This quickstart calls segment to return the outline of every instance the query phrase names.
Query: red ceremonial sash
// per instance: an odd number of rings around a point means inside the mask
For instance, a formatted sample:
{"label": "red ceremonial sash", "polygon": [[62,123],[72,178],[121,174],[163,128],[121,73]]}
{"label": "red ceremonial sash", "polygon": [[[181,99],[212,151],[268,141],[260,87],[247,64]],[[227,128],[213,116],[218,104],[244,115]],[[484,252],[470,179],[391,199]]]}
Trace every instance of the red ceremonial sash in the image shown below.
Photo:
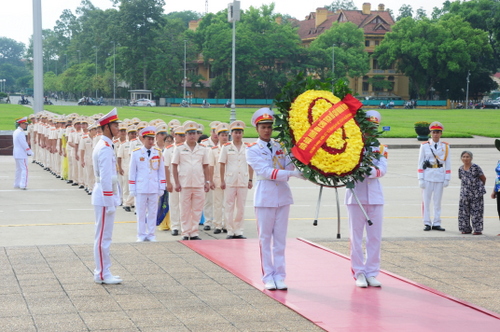
{"label": "red ceremonial sash", "polygon": [[316,120],[291,150],[295,158],[307,165],[315,154],[328,138],[333,133],[354,117],[358,109],[362,107],[362,103],[348,93],[342,100],[331,107]]}

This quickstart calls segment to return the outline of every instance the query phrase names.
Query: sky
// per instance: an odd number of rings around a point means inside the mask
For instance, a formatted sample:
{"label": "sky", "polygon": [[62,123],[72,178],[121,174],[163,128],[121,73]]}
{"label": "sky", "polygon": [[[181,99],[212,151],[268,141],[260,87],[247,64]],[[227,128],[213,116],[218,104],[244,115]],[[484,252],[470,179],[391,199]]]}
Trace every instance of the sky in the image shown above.
{"label": "sky", "polygon": [[[28,45],[29,39],[33,32],[32,3],[33,0],[2,0],[2,4],[0,12],[0,37],[7,37]],[[250,6],[259,7],[263,4],[275,3],[275,13],[288,14],[298,19],[303,19],[311,12],[332,2],[328,0],[240,0],[242,10],[247,10]],[[56,22],[64,9],[70,9],[74,14],[77,7],[79,7],[81,0],[41,0],[42,10],[42,29],[53,29]],[[426,0],[414,0],[410,1],[390,0],[379,0],[376,2],[371,2],[372,6],[372,10],[377,8],[379,3],[383,3],[386,9],[388,8],[392,9],[394,14],[398,14],[400,7],[406,3],[411,5],[414,11],[420,8],[426,9],[428,16],[432,11],[434,6],[442,7],[443,0],[432,1]],[[165,0],[166,4],[164,8],[165,13],[187,10],[204,13],[206,0],[189,0],[175,1]],[[228,3],[232,0],[208,0],[208,11],[214,13],[227,8]],[[98,8],[103,9],[112,8],[112,2],[109,0],[89,0]],[[370,0],[364,1],[354,0],[355,4],[360,10],[364,2],[370,2]]]}

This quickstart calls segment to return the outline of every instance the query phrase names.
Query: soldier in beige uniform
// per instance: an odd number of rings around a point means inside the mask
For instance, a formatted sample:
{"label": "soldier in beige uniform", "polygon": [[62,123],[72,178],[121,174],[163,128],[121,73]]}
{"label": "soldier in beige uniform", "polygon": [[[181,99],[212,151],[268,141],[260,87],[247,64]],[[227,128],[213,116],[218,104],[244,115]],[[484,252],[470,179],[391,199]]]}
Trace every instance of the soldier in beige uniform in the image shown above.
{"label": "soldier in beige uniform", "polygon": [[68,153],[68,157],[70,169],[70,178],[72,186],[77,186],[79,181],[78,174],[79,176],[78,169],[78,160],[76,159],[77,153],[77,146],[78,142],[77,140],[78,134],[81,129],[81,118],[75,118],[73,126],[74,130],[70,130],[68,138],[68,144],[71,148],[71,153]]}
{"label": "soldier in beige uniform", "polygon": [[174,135],[174,144],[167,146],[164,150],[163,154],[165,162],[165,169],[167,189],[169,193],[170,224],[170,228],[173,236],[179,235],[179,231],[181,227],[180,220],[180,205],[179,200],[180,196],[179,192],[174,190],[174,180],[172,168],[172,158],[174,151],[177,146],[182,146],[185,141],[185,131],[183,126],[178,126],[173,129]]}
{"label": "soldier in beige uniform", "polygon": [[123,207],[126,212],[131,212],[131,208],[134,204],[134,198],[130,195],[128,183],[129,168],[130,160],[131,146],[133,141],[137,139],[137,130],[135,125],[130,125],[127,129],[128,141],[120,145],[117,155],[118,172],[122,178],[118,178],[121,180],[120,184],[123,191]]}
{"label": "soldier in beige uniform", "polygon": [[233,140],[223,145],[219,158],[221,182],[221,188],[225,191],[224,195],[225,221],[228,232],[227,239],[246,239],[243,235],[244,209],[248,190],[253,187],[253,169],[247,164],[246,157],[246,148],[247,144],[242,141],[245,124],[241,121],[235,121],[230,125],[230,129]]}
{"label": "soldier in beige uniform", "polygon": [[181,223],[183,240],[199,240],[198,226],[201,216],[205,199],[205,192],[209,192],[210,180],[208,166],[208,150],[203,146],[197,143],[197,124],[193,122],[189,122],[185,124],[186,136],[186,142],[182,145],[176,147],[173,154],[172,163],[175,185],[175,190],[180,193],[180,201]]}
{"label": "soldier in beige uniform", "polygon": [[79,147],[80,141],[82,136],[88,132],[88,121],[86,117],[81,117],[81,126],[80,131],[76,133],[75,140],[76,150],[76,154],[75,159],[77,160],[78,170],[78,179],[79,189],[84,189],[85,185],[84,181],[85,179],[84,170],[82,166],[80,155],[80,151]]}
{"label": "soldier in beige uniform", "polygon": [[224,192],[221,188],[220,165],[218,161],[219,159],[219,155],[223,145],[228,142],[229,124],[225,123],[221,123],[216,127],[216,131],[218,138],[218,144],[210,149],[209,160],[209,165],[211,182],[211,188],[213,192],[213,214],[214,218],[213,220],[214,234],[220,234],[226,227],[224,221],[224,208],[223,204],[224,198]]}
{"label": "soldier in beige uniform", "polygon": [[84,133],[82,136],[78,145],[79,149],[79,155],[81,166],[84,172],[83,177],[83,184],[87,193],[91,193],[94,183],[92,175],[94,171],[92,166],[92,160],[93,140],[91,136],[90,131],[95,131],[94,125],[91,125],[91,130]]}
{"label": "soldier in beige uniform", "polygon": [[[211,230],[212,223],[214,218],[213,203],[213,191],[211,190],[205,195],[205,205],[203,211],[205,217],[204,230]],[[222,122],[219,121],[214,121],[210,123],[211,132],[210,130],[210,137],[201,141],[201,143],[208,148],[212,148],[218,144],[218,137],[216,131],[217,126]]]}

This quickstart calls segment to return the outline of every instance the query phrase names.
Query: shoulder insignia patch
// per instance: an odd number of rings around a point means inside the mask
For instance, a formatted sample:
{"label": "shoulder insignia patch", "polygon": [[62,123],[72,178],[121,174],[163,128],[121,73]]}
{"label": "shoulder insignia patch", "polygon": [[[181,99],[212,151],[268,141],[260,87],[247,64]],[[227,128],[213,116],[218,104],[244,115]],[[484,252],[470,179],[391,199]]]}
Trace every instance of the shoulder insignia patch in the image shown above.
{"label": "shoulder insignia patch", "polygon": [[180,144],[176,144],[176,146],[181,146],[185,143],[178,143]]}
{"label": "shoulder insignia patch", "polygon": [[156,147],[155,147],[154,148],[154,149],[160,152],[162,151],[158,148]]}
{"label": "shoulder insignia patch", "polygon": [[168,149],[174,146],[174,144],[172,144],[168,146],[165,148]]}
{"label": "shoulder insignia patch", "polygon": [[131,152],[133,152],[137,151],[141,149],[141,147],[135,149]]}
{"label": "shoulder insignia patch", "polygon": [[247,146],[248,148],[256,145],[258,143],[256,142],[252,143],[247,143]]}
{"label": "shoulder insignia patch", "polygon": [[[214,147],[211,147],[211,149],[217,149],[220,147],[216,146],[212,146]],[[201,145],[201,144],[200,143],[200,145]]]}
{"label": "shoulder insignia patch", "polygon": [[224,146],[231,145],[231,142],[227,142],[229,143],[225,143]]}

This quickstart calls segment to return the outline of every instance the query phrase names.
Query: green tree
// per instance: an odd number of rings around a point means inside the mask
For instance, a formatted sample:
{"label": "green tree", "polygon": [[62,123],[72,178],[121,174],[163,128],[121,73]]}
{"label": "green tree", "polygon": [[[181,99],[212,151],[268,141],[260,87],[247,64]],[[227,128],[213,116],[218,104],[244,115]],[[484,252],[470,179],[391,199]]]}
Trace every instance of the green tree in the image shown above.
{"label": "green tree", "polygon": [[[358,77],[362,76],[370,70],[368,53],[364,49],[364,31],[351,22],[341,23],[335,22],[330,29],[327,30],[311,43],[309,50],[311,53],[311,63],[319,75],[324,78],[332,70],[332,61],[334,56],[335,68],[334,78],[354,77]],[[336,50],[333,54],[333,46]]]}
{"label": "green tree", "polygon": [[480,67],[478,63],[491,59],[492,50],[488,43],[487,34],[479,29],[474,29],[460,17],[454,16],[447,18],[434,22],[427,19],[417,20],[407,17],[397,22],[393,27],[393,32],[387,33],[381,44],[376,49],[374,55],[383,68],[389,68],[393,63],[397,63],[397,69],[409,77],[413,86],[420,97],[429,96],[430,89],[435,87],[441,81],[452,77],[457,80],[457,75],[464,75],[464,71],[468,69],[472,71]]}
{"label": "green tree", "polygon": [[16,83],[18,79],[29,74],[22,60],[24,55],[25,45],[12,39],[5,37],[0,37],[0,77],[6,80],[5,85],[6,91],[14,92],[16,89],[27,88],[28,86],[20,85],[22,86],[17,85]]}
{"label": "green tree", "polygon": [[400,7],[399,12],[399,14],[396,19],[398,21],[402,20],[403,18],[410,17],[410,18],[413,17],[413,10],[411,6],[412,5],[404,4]]}
{"label": "green tree", "polygon": [[336,12],[336,11],[341,9],[346,10],[356,10],[358,9],[352,0],[335,0],[329,5],[328,5],[323,6],[329,10],[329,11]]}
{"label": "green tree", "polygon": [[201,18],[202,16],[201,14],[190,10],[186,10],[186,11],[175,12],[171,12],[165,15],[165,18],[167,21],[170,20],[180,19],[183,23],[184,28],[187,29],[189,25],[189,22],[193,20],[197,20]]}

